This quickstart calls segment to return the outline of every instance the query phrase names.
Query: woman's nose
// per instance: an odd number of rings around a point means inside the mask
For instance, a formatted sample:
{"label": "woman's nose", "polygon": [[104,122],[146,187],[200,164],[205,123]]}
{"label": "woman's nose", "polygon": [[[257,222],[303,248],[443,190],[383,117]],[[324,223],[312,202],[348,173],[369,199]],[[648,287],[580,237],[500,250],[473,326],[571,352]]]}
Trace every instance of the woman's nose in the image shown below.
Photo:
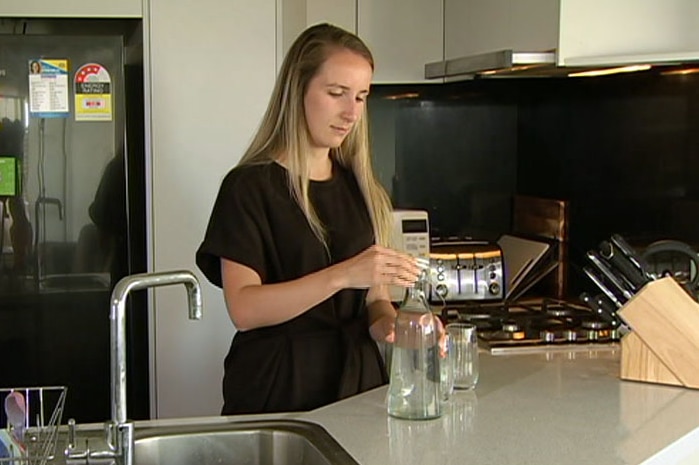
{"label": "woman's nose", "polygon": [[363,102],[359,102],[353,99],[347,102],[344,107],[342,114],[343,118],[350,122],[354,123],[359,117],[361,113],[363,106]]}

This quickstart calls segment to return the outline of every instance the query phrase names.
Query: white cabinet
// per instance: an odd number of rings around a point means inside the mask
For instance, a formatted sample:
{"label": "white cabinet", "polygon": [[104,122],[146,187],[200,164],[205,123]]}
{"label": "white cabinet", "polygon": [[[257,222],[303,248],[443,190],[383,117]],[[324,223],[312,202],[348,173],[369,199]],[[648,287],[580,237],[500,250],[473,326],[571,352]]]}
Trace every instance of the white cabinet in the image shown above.
{"label": "white cabinet", "polygon": [[333,24],[355,33],[357,32],[356,22],[357,0],[277,0],[277,70],[281,67],[281,63],[289,48],[298,35],[307,27],[318,23],[325,22]]}
{"label": "white cabinet", "polygon": [[559,63],[570,66],[690,61],[699,61],[699,1],[692,0],[561,0],[561,29],[559,49]]}
{"label": "white cabinet", "polygon": [[443,0],[277,0],[281,14],[278,20],[278,38],[281,55],[277,56],[277,66],[279,67],[284,54],[297,35],[306,27],[321,22],[329,22],[356,33],[367,43],[373,53],[376,65],[373,83],[395,83],[424,82],[424,65],[429,62],[443,60]]}
{"label": "white cabinet", "polygon": [[559,66],[597,66],[639,63],[661,63],[699,60],[699,30],[696,26],[699,15],[699,3],[695,0],[445,0],[445,58],[451,59],[507,49],[520,52],[539,52],[556,50]]}
{"label": "white cabinet", "polygon": [[358,0],[357,28],[359,36],[365,41],[372,51],[376,62],[375,66],[374,83],[397,83],[424,82],[424,65],[429,62],[439,61],[443,59],[443,0]]}
{"label": "white cabinet", "polygon": [[449,59],[508,49],[518,51],[547,51],[557,48],[558,38],[559,0],[445,0],[444,10],[445,26],[445,58]]}
{"label": "white cabinet", "polygon": [[307,24],[311,25],[322,22],[328,22],[343,28],[352,32],[357,32],[357,0],[306,0],[306,16]]}
{"label": "white cabinet", "polygon": [[150,231],[152,252],[152,269],[158,271],[189,269],[197,272],[203,287],[204,315],[201,321],[187,320],[186,292],[180,285],[155,289],[151,323],[151,348],[154,359],[151,369],[151,380],[153,415],[158,418],[188,416],[218,415],[222,406],[221,386],[224,359],[235,331],[226,311],[221,290],[209,284],[196,268],[194,254],[202,240],[214,200],[223,177],[241,157],[261,119],[272,91],[275,74],[275,0],[200,0],[194,4],[188,0],[151,0],[148,19],[150,44],[146,74],[150,98],[150,114],[145,114],[150,123],[151,175],[149,182],[152,206]]}
{"label": "white cabinet", "polygon": [[0,17],[45,17],[104,18],[135,18],[142,17],[142,0],[87,0],[1,0],[0,5]]}

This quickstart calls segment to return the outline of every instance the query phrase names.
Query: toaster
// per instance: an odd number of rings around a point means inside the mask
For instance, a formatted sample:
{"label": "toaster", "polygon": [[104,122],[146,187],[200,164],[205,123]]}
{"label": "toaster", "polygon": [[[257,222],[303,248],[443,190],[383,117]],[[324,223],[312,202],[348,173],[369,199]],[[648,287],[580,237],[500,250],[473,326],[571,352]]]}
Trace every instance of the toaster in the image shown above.
{"label": "toaster", "polygon": [[503,265],[503,254],[499,244],[483,241],[457,241],[452,242],[437,242],[431,244],[429,257],[432,276],[432,285],[430,291],[430,302],[438,303],[472,301],[501,300],[505,296]]}

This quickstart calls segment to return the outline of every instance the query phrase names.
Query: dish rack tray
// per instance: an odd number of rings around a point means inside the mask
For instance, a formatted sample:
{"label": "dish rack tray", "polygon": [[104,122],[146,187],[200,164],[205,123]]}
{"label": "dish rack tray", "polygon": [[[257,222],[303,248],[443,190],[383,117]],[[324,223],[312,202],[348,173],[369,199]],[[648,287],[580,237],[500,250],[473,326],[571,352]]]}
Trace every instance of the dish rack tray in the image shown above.
{"label": "dish rack tray", "polygon": [[[55,457],[58,435],[58,429],[61,423],[67,391],[67,386],[47,386],[42,387],[0,388],[0,432],[5,440],[19,436],[23,436],[22,441],[13,441],[11,454],[6,452],[5,457],[0,457],[0,465],[10,464],[17,465],[44,465]],[[8,418],[6,408],[2,408],[6,403],[20,399],[23,404],[24,422],[25,428],[23,434],[17,430]],[[13,399],[7,398],[13,395]],[[3,444],[7,450],[7,445]]]}

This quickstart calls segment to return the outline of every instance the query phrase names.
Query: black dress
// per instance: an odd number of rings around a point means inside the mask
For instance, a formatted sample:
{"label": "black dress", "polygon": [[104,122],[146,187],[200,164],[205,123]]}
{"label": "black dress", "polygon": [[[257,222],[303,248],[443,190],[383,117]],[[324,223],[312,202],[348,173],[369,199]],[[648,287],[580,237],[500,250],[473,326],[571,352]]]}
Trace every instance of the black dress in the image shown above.
{"label": "black dress", "polygon": [[[220,256],[247,266],[259,273],[263,284],[278,283],[294,279],[354,256],[375,242],[367,209],[353,173],[335,164],[332,179],[323,182],[311,181],[309,194],[318,215],[327,230],[329,254],[312,232],[305,217],[289,191],[285,168],[276,163],[235,167],[223,180],[204,239],[196,255],[197,265],[214,285],[221,287]],[[282,324],[236,333],[225,361],[223,387],[224,401],[223,414],[298,411],[313,409],[386,383],[387,376],[377,344],[369,337],[365,290],[345,289],[293,319]]]}

